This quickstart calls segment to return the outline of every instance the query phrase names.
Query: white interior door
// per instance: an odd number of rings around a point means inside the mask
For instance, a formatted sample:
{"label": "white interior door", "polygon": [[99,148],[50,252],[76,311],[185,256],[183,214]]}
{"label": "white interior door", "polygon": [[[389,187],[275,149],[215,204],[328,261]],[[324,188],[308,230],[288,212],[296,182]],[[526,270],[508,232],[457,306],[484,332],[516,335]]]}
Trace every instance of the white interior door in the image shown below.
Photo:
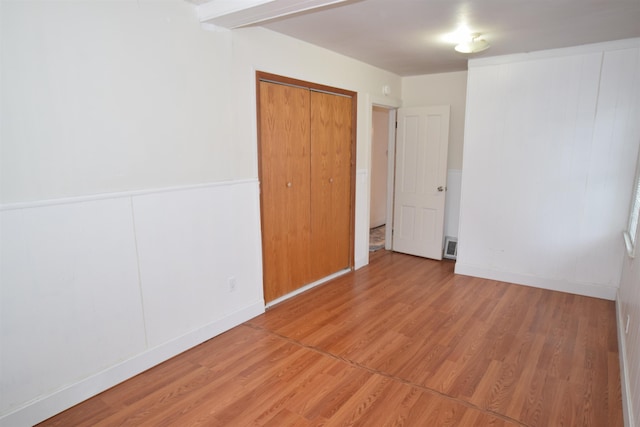
{"label": "white interior door", "polygon": [[395,183],[393,229],[393,250],[399,252],[440,260],[442,255],[446,185],[447,158],[450,106],[445,106],[402,108],[398,109]]}

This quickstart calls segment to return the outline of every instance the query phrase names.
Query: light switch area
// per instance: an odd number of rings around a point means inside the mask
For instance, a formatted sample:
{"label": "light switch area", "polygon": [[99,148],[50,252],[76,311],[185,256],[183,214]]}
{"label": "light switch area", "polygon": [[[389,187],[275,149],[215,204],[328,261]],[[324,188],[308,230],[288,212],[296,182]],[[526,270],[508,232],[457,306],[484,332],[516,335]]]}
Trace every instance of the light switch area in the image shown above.
{"label": "light switch area", "polygon": [[229,277],[228,281],[229,291],[230,292],[235,292],[237,283],[236,282],[236,278],[234,277]]}

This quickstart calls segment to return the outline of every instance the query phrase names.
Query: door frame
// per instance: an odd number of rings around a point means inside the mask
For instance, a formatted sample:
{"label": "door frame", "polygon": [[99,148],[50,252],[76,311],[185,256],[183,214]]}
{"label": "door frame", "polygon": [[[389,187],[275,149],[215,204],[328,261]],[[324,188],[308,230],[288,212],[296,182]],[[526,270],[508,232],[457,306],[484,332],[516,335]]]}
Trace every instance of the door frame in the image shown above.
{"label": "door frame", "polygon": [[[385,229],[385,249],[390,251],[392,243],[393,205],[394,200],[395,168],[395,146],[397,109],[402,106],[402,102],[398,99],[386,96],[382,97],[373,95],[367,98],[368,119],[369,123],[368,129],[373,129],[373,108],[378,107],[388,110],[389,114],[388,141],[387,149],[388,153],[387,176],[387,198],[386,205],[387,225]],[[371,207],[371,180],[372,160],[371,155],[373,142],[371,133],[368,137],[369,150],[368,173],[368,191],[367,195],[368,199],[367,212],[367,239],[368,239],[369,223],[369,218]],[[370,254],[368,250],[368,240],[367,241],[367,253],[366,264],[368,264]]]}
{"label": "door frame", "polygon": [[387,209],[387,224],[391,224],[385,227],[385,250],[392,250],[394,210],[395,191],[396,145],[397,121],[398,108],[389,109],[388,155],[387,176],[387,199],[386,203]]}
{"label": "door frame", "polygon": [[[259,118],[260,110],[260,81],[311,89],[309,90],[345,96],[352,98],[351,119],[351,142],[350,150],[351,154],[350,167],[350,203],[349,252],[349,262],[348,269],[353,271],[355,263],[355,213],[356,179],[357,105],[357,92],[292,78],[257,70],[255,74],[256,106],[257,145],[258,175],[259,182],[262,182],[262,174],[263,166],[261,160],[260,122]],[[260,208],[261,236],[264,225],[263,222],[264,217],[263,212],[262,193],[260,190]],[[264,250],[263,252],[263,263],[264,261]]]}

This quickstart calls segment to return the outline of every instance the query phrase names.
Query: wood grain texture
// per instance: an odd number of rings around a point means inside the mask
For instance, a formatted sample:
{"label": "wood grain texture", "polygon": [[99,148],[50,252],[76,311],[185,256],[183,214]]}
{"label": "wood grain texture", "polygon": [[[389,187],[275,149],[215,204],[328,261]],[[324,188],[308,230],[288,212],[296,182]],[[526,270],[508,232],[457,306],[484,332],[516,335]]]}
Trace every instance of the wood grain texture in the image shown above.
{"label": "wood grain texture", "polygon": [[355,94],[350,95],[323,92],[309,88],[258,80],[259,171],[261,184],[261,211],[265,302],[270,302],[305,285],[352,266],[353,260],[355,162],[354,113]]}
{"label": "wood grain texture", "polygon": [[351,153],[352,137],[351,119],[352,99],[349,97],[321,92],[311,91],[311,234],[312,280],[320,279],[350,266],[350,223],[352,211],[351,200]]}
{"label": "wood grain texture", "polygon": [[613,302],[452,274],[454,263],[434,261],[380,250],[372,254],[371,264],[277,305],[268,312],[44,422],[43,426],[175,425],[186,426],[580,426],[623,426]]}
{"label": "wood grain texture", "polygon": [[261,202],[262,224],[264,293],[266,301],[271,301],[311,282],[310,255],[310,211],[309,207],[310,193],[310,125],[309,120],[310,98],[308,89],[265,82],[259,82],[259,95]]}

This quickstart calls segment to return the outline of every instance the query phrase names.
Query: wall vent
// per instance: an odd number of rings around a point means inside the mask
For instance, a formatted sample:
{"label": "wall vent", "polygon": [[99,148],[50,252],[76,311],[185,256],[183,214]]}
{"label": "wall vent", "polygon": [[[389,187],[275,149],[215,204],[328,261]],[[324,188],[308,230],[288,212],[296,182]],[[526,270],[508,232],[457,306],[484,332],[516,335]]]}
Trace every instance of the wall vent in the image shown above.
{"label": "wall vent", "polygon": [[445,239],[444,249],[444,253],[443,257],[449,259],[453,259],[454,261],[457,257],[457,239],[453,237],[446,236]]}

